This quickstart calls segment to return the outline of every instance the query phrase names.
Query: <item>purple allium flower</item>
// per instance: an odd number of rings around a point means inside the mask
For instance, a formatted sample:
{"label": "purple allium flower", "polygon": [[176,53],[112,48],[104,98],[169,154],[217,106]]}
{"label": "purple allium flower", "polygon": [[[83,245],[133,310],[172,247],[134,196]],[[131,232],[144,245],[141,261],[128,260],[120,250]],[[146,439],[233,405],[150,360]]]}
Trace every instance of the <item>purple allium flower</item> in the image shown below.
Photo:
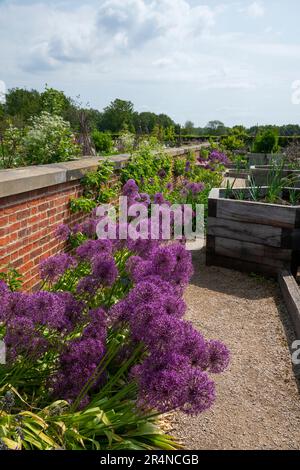
{"label": "purple allium flower", "polygon": [[160,296],[161,292],[159,288],[153,283],[146,280],[143,280],[136,285],[129,293],[127,300],[128,300],[129,305],[133,305],[136,306],[145,303],[147,303]]}
{"label": "purple allium flower", "polygon": [[214,150],[210,153],[209,157],[209,161],[210,159],[213,163],[217,163],[222,164],[224,165],[228,163],[229,161],[226,155],[222,152],[215,150]]}
{"label": "purple allium flower", "polygon": [[0,298],[2,299],[3,296],[8,294],[9,293],[9,289],[7,285],[4,281],[0,279]]}
{"label": "purple allium flower", "polygon": [[64,329],[68,327],[68,319],[65,315],[66,307],[64,298],[59,294],[51,292],[43,291],[39,291],[28,295],[27,304],[28,311],[27,316],[29,316],[34,322],[36,324],[44,325],[48,327],[60,330]]}
{"label": "purple allium flower", "polygon": [[160,178],[163,179],[166,177],[166,173],[165,168],[164,170],[163,168],[159,170],[158,173],[157,173]]}
{"label": "purple allium flower", "polygon": [[159,204],[159,205],[164,203],[166,202],[164,197],[163,194],[158,192],[154,196],[154,202],[155,204]]}
{"label": "purple allium flower", "polygon": [[149,194],[147,193],[140,193],[140,202],[146,206],[147,207],[151,204],[151,200]]}
{"label": "purple allium flower", "polygon": [[209,353],[207,343],[201,333],[193,328],[192,324],[188,322],[184,322],[184,338],[182,346],[180,349],[181,354],[187,357],[191,365],[198,367],[202,370],[206,370],[209,365]]}
{"label": "purple allium flower", "polygon": [[180,297],[172,293],[173,288],[169,292],[169,294],[164,295],[162,298],[163,307],[167,315],[174,316],[180,318],[184,316],[186,309],[186,305],[183,299]]}
{"label": "purple allium flower", "polygon": [[92,274],[94,278],[98,279],[101,284],[106,286],[110,286],[116,281],[118,274],[118,270],[116,266],[114,258],[110,255],[106,253],[102,253],[95,256],[92,260]]}
{"label": "purple allium flower", "polygon": [[215,386],[213,381],[209,379],[208,375],[204,372],[197,368],[192,367],[187,370],[187,382],[185,388],[185,396],[184,405],[180,407],[184,412],[188,414],[195,415],[205,411],[209,409],[213,404],[215,400]]}
{"label": "purple allium flower", "polygon": [[71,233],[74,235],[75,235],[81,231],[81,224],[77,223],[72,227]]}
{"label": "purple allium flower", "polygon": [[127,299],[126,298],[121,300],[115,304],[111,307],[108,313],[108,316],[112,323],[116,324],[124,322],[128,322],[131,314],[132,314],[132,309]]}
{"label": "purple allium flower", "polygon": [[184,405],[186,394],[184,388],[187,382],[186,373],[187,364],[185,358],[175,353],[169,353],[165,354],[152,354],[144,360],[143,364],[136,366],[132,369],[132,374],[138,382],[139,388],[139,392],[138,405],[144,409],[156,409],[161,412],[165,412],[176,409]]}
{"label": "purple allium flower", "polygon": [[129,179],[125,184],[122,189],[122,194],[125,196],[130,197],[134,196],[138,194],[139,189],[136,183],[133,179]]}
{"label": "purple allium flower", "polygon": [[208,342],[209,362],[209,372],[214,373],[220,373],[224,371],[228,367],[230,360],[230,353],[228,349],[221,341],[215,340],[211,340]]}
{"label": "purple allium flower", "polygon": [[193,267],[191,253],[187,250],[186,250],[185,246],[179,243],[174,243],[169,247],[175,257],[176,262],[172,277],[173,282],[177,284],[182,284],[184,285],[188,283],[193,273]]}
{"label": "purple allium flower", "polygon": [[105,253],[112,253],[112,244],[111,240],[107,239],[101,239],[97,240],[89,240],[85,241],[82,245],[78,247],[76,251],[76,255],[83,259],[90,260],[96,255],[104,252]]}
{"label": "purple allium flower", "polygon": [[185,187],[181,189],[180,193],[182,197],[184,197],[188,195],[188,189]]}
{"label": "purple allium flower", "polygon": [[75,326],[82,323],[84,318],[83,312],[86,306],[84,302],[78,300],[69,292],[57,292],[56,294],[64,303],[65,312],[64,313],[66,319],[65,328],[69,331],[73,330]]}
{"label": "purple allium flower", "polygon": [[90,275],[89,276],[83,277],[78,283],[76,291],[80,295],[88,294],[92,296],[95,295],[96,291],[100,288],[100,284],[99,280],[94,277]]}
{"label": "purple allium flower", "polygon": [[[65,351],[60,355],[60,368],[57,374],[53,378],[52,376],[51,384],[54,396],[72,401],[76,398],[81,391],[83,387],[93,375],[105,353],[105,347],[101,339],[89,338],[85,338],[83,339],[76,339],[70,342],[69,343]],[[95,388],[96,383],[92,384]]]}
{"label": "purple allium flower", "polygon": [[6,334],[4,340],[7,350],[7,358],[9,362],[13,361],[21,354],[26,355],[29,359],[35,360],[46,352],[48,345],[47,340],[38,333],[32,319],[25,317],[17,317],[10,320],[7,326]]}
{"label": "purple allium flower", "polygon": [[185,166],[185,172],[187,173],[191,171],[191,162],[188,160],[187,159]]}
{"label": "purple allium flower", "polygon": [[172,350],[178,351],[181,345],[182,345],[184,328],[184,322],[176,317],[172,317],[166,314],[164,315],[159,315],[151,321],[149,325],[147,334],[143,339],[148,348],[152,351],[157,351],[166,352]]}
{"label": "purple allium flower", "polygon": [[196,195],[204,190],[205,186],[204,184],[200,182],[198,183],[195,182],[191,182],[187,184],[187,189],[194,195]]}
{"label": "purple allium flower", "polygon": [[89,312],[90,323],[86,326],[83,332],[82,338],[85,339],[90,338],[100,340],[104,343],[106,341],[107,329],[107,319],[106,312],[101,308],[97,308]]}
{"label": "purple allium flower", "polygon": [[63,241],[67,241],[69,238],[71,234],[71,231],[67,224],[62,224],[58,226],[55,232],[55,236],[60,240]]}
{"label": "purple allium flower", "polygon": [[149,341],[149,333],[148,328],[152,328],[151,322],[157,318],[163,317],[165,315],[165,311],[163,307],[160,302],[153,299],[153,301],[148,303],[139,305],[136,307],[133,306],[129,318],[130,330],[135,341],[142,341],[147,345]]}
{"label": "purple allium flower", "polygon": [[151,257],[151,260],[153,268],[153,273],[161,276],[162,278],[169,279],[170,275],[175,268],[176,258],[173,253],[173,250],[168,246],[159,246],[154,252]]}
{"label": "purple allium flower", "polygon": [[92,238],[96,235],[96,231],[97,225],[99,221],[98,219],[89,218],[81,224],[80,228],[80,232],[87,236],[87,237]]}
{"label": "purple allium flower", "polygon": [[143,258],[147,259],[152,252],[157,246],[158,244],[156,240],[154,240],[138,238],[139,239],[134,240],[128,239],[127,242],[127,246],[129,250],[137,254]]}
{"label": "purple allium flower", "polygon": [[166,188],[168,191],[172,191],[173,189],[173,185],[170,181],[168,184],[167,182]]}
{"label": "purple allium flower", "polygon": [[8,288],[8,287],[4,281],[0,280],[0,323],[6,320],[8,312],[7,313],[7,308],[9,303],[10,297],[10,292]]}
{"label": "purple allium flower", "polygon": [[28,295],[24,293],[18,292],[8,292],[1,298],[0,309],[0,321],[6,321],[15,317],[20,316],[27,316],[29,310],[28,307]]}
{"label": "purple allium flower", "polygon": [[64,274],[66,270],[77,265],[76,260],[71,256],[65,253],[63,253],[48,258],[44,260],[40,263],[40,268],[41,278],[49,282],[53,282],[57,281],[60,276]]}

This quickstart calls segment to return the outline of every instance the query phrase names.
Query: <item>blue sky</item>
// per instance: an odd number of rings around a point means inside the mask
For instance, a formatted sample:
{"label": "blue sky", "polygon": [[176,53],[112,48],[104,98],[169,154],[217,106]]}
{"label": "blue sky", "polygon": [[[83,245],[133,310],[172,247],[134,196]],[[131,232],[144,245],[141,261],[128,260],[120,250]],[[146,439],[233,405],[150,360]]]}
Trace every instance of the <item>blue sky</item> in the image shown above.
{"label": "blue sky", "polygon": [[300,2],[296,0],[237,0],[88,0],[84,1],[72,0],[0,0],[0,80],[9,88],[19,86],[42,90],[45,84],[61,89],[74,98],[80,93],[80,101],[101,109],[116,97],[133,101],[138,111],[167,112],[175,121],[183,123],[189,118],[197,125],[204,126],[210,119],[220,119],[228,125],[238,124],[253,125],[257,123],[300,123],[300,105],[292,104],[292,83],[300,79],[300,37],[299,32]]}

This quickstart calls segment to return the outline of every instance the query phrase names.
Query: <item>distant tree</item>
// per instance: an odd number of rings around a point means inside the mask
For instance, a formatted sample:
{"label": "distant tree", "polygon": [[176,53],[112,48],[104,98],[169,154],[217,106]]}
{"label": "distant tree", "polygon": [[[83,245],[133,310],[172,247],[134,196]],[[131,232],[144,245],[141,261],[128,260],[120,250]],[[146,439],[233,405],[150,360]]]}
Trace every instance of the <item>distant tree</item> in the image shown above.
{"label": "distant tree", "polygon": [[67,98],[63,91],[60,91],[53,88],[49,88],[46,84],[45,91],[41,93],[42,110],[52,114],[63,116],[71,105],[71,99]]}
{"label": "distant tree", "polygon": [[159,114],[158,117],[158,124],[164,128],[165,129],[171,126],[175,126],[175,123],[168,115],[164,114]]}
{"label": "distant tree", "polygon": [[141,113],[137,113],[136,117],[135,118],[135,126],[136,132],[150,134],[152,133],[155,126],[158,122],[158,117],[155,113],[149,112],[143,112]]}
{"label": "distant tree", "polygon": [[123,130],[127,127],[130,131],[134,129],[134,106],[132,102],[119,99],[117,99],[112,102],[105,108],[103,113],[100,126],[100,130],[109,130],[113,132],[119,132]]}
{"label": "distant tree", "polygon": [[208,134],[217,135],[225,134],[227,130],[223,122],[222,122],[218,120],[213,120],[208,122],[205,128]]}
{"label": "distant tree", "polygon": [[15,124],[17,124],[20,126],[24,125],[28,122],[31,117],[40,113],[42,109],[41,95],[36,89],[28,90],[20,88],[15,88],[8,90],[6,96],[6,101],[4,105],[3,104],[4,114],[8,117],[12,117]]}
{"label": "distant tree", "polygon": [[192,121],[188,120],[188,122],[187,120],[184,126],[185,132],[187,134],[193,134],[195,129],[194,123]]}
{"label": "distant tree", "polygon": [[253,146],[253,151],[259,153],[273,153],[277,151],[278,149],[278,131],[273,129],[268,129],[264,131],[259,133],[256,137]]}

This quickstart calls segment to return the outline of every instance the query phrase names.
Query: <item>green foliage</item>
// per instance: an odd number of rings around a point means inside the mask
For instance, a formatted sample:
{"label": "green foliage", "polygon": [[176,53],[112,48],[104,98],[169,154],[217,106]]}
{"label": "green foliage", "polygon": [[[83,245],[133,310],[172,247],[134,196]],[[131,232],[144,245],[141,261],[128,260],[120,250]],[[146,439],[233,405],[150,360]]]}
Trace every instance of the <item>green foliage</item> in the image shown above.
{"label": "green foliage", "polygon": [[84,212],[88,213],[100,203],[107,203],[115,198],[119,191],[119,183],[114,181],[114,171],[115,167],[113,162],[107,159],[99,163],[97,170],[86,174],[82,181],[84,188],[84,193],[82,197],[76,199],[72,199],[70,207],[72,212]]}
{"label": "green foliage", "polygon": [[147,180],[150,178],[158,178],[158,174],[159,170],[164,170],[166,173],[166,180],[171,177],[172,160],[170,156],[166,154],[163,148],[154,137],[141,142],[137,150],[133,153],[132,157],[126,166],[121,170],[121,180],[123,184],[129,179],[133,179],[139,183],[142,179]]}
{"label": "green foliage", "polygon": [[40,115],[33,118],[31,127],[25,135],[23,140],[24,150],[24,160],[27,165],[36,164],[44,164],[70,160],[79,155],[80,151],[80,147],[75,142],[75,138],[71,130],[69,123],[65,122],[60,116],[52,115],[46,112],[42,112]]}
{"label": "green foliage", "polygon": [[254,142],[253,147],[253,151],[259,153],[275,153],[278,149],[278,135],[276,131],[270,129],[258,134]]}
{"label": "green foliage", "polygon": [[10,168],[20,166],[24,164],[24,144],[23,146],[24,131],[17,128],[10,124],[4,131],[2,135],[0,135],[0,168]]}
{"label": "green foliage", "polygon": [[101,125],[101,130],[109,130],[113,132],[119,132],[123,130],[127,127],[129,130],[133,130],[133,118],[134,114],[132,102],[119,99],[117,99],[112,102],[105,108],[102,116]]}
{"label": "green foliage", "polygon": [[45,91],[41,95],[42,110],[48,113],[56,115],[62,115],[65,110],[70,106],[70,100],[65,96],[64,92],[56,90],[57,89],[49,88],[46,84]]}
{"label": "green foliage", "polygon": [[108,154],[112,152],[113,148],[113,141],[110,133],[108,132],[101,132],[95,129],[92,133],[92,139],[95,146],[97,152],[104,153]]}
{"label": "green foliage", "polygon": [[14,268],[9,267],[7,271],[8,272],[0,272],[0,280],[2,280],[7,284],[11,291],[15,291],[19,290],[22,286],[23,282],[23,276]]}
{"label": "green foliage", "polygon": [[9,90],[6,95],[6,101],[4,105],[4,110],[5,114],[9,117],[14,118],[14,124],[18,124],[19,126],[23,126],[28,123],[30,118],[40,113],[42,109],[41,97],[39,92],[35,90],[28,90],[20,88],[14,88]]}

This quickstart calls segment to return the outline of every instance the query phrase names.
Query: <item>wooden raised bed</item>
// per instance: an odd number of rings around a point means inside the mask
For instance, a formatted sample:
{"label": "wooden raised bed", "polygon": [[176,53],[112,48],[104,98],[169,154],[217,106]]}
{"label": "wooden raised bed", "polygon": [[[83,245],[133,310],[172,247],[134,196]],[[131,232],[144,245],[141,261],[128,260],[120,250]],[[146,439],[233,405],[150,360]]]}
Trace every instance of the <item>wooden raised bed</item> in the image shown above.
{"label": "wooden raised bed", "polygon": [[279,162],[280,161],[282,160],[283,156],[283,154],[274,154],[254,153],[248,153],[247,156],[248,163],[250,166],[255,165],[268,165],[275,161]]}
{"label": "wooden raised bed", "polygon": [[[270,173],[274,167],[270,165],[259,165],[250,167],[250,175],[254,182],[258,186],[263,186],[267,185],[270,177]],[[287,168],[283,168],[282,173],[281,172],[283,178],[289,177],[293,178],[293,186],[300,189],[300,170],[294,170]]]}
{"label": "wooden raised bed", "polygon": [[278,276],[279,283],[286,307],[294,327],[296,333],[297,339],[300,339],[300,290],[298,285],[296,281],[291,272],[287,271],[282,271]]}
{"label": "wooden raised bed", "polygon": [[[212,189],[209,196],[208,209],[207,244],[206,261],[207,265],[213,265],[277,277],[278,273],[284,269],[289,269],[294,275],[300,263],[300,206],[288,206],[243,200],[225,199],[226,189]],[[232,191],[250,191],[246,187]]]}

